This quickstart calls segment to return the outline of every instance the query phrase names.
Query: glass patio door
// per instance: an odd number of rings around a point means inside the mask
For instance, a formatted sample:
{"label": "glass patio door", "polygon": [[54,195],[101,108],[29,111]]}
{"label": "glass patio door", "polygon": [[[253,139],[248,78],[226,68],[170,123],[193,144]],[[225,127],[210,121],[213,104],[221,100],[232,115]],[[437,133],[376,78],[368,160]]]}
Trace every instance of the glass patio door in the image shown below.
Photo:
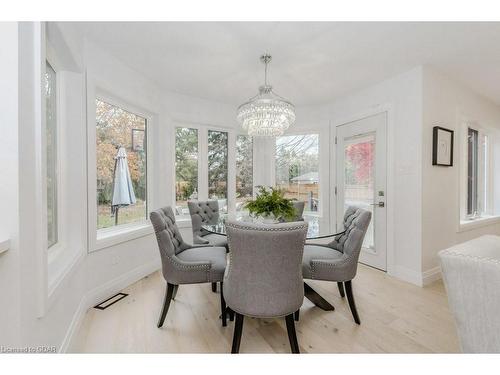
{"label": "glass patio door", "polygon": [[337,195],[337,229],[341,230],[345,210],[349,206],[357,206],[372,212],[372,219],[364,240],[360,257],[360,262],[385,271],[387,267],[386,252],[386,121],[386,113],[382,113],[336,127],[337,142],[336,149],[337,159],[336,163],[337,169],[336,183]]}

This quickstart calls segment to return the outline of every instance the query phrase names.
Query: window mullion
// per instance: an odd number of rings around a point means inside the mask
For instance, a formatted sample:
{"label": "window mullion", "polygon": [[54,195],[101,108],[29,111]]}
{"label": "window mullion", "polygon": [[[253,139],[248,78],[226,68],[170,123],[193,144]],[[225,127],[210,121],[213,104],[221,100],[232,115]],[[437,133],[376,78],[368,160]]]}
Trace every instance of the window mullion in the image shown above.
{"label": "window mullion", "polygon": [[236,198],[236,136],[234,131],[230,131],[228,134],[228,159],[227,164],[228,168],[227,175],[227,204],[228,212],[233,213],[235,212]]}
{"label": "window mullion", "polygon": [[208,200],[208,129],[203,127],[199,129],[198,144],[199,153],[198,172],[198,200]]}

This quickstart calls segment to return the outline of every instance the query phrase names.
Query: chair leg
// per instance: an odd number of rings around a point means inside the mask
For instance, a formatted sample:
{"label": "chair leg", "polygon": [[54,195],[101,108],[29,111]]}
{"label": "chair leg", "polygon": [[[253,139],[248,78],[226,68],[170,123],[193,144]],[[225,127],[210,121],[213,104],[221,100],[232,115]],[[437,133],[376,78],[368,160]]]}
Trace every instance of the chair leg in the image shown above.
{"label": "chair leg", "polygon": [[299,321],[300,311],[300,309],[298,310],[294,313],[294,317],[295,321]]}
{"label": "chair leg", "polygon": [[286,322],[287,330],[292,353],[296,354],[300,354],[299,346],[296,334],[295,327],[294,318],[294,314],[290,314],[285,317]]}
{"label": "chair leg", "polygon": [[163,306],[161,312],[159,320],[156,327],[160,328],[162,327],[169,308],[169,307],[172,297],[174,289],[174,284],[167,283]]}
{"label": "chair leg", "polygon": [[345,297],[344,286],[342,282],[337,282],[338,287],[339,291],[341,297],[343,298]]}
{"label": "chair leg", "polygon": [[211,283],[212,292],[216,293],[217,289],[217,283]]}
{"label": "chair leg", "polygon": [[351,281],[346,281],[345,283],[344,281],[346,293],[350,308],[351,311],[355,322],[359,325],[360,321],[356,308],[354,297],[352,292],[352,288]]}
{"label": "chair leg", "polygon": [[232,321],[234,321],[234,318],[235,314],[233,310],[229,307],[226,306],[226,312],[227,312],[229,316],[229,320]]}
{"label": "chair leg", "polygon": [[241,340],[243,325],[244,320],[244,316],[238,313],[235,313],[236,317],[233,338],[231,354],[239,353],[240,344]]}
{"label": "chair leg", "polygon": [[223,284],[224,283],[220,282],[220,296],[221,312],[222,326],[226,328],[227,324],[226,305],[224,298],[223,291]]}
{"label": "chair leg", "polygon": [[172,300],[175,300],[176,296],[179,286],[180,285],[174,285],[173,293],[172,296]]}

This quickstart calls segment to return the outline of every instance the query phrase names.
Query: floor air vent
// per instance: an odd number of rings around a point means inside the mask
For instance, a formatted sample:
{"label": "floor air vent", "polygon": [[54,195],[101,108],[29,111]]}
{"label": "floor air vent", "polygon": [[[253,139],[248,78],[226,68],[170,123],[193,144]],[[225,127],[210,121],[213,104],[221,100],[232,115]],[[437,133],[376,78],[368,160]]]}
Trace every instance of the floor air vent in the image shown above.
{"label": "floor air vent", "polygon": [[117,294],[111,297],[95,306],[93,307],[100,310],[104,310],[106,309],[117,302],[128,296],[128,294],[122,293],[117,293]]}

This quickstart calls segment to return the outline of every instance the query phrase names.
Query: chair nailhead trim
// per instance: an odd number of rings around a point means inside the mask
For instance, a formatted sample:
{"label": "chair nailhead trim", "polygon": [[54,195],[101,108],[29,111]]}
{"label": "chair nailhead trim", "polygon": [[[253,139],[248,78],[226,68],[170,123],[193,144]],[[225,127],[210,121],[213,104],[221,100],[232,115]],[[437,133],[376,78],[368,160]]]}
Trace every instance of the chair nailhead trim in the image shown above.
{"label": "chair nailhead trim", "polygon": [[263,231],[291,231],[299,229],[301,229],[307,226],[307,223],[291,227],[283,228],[278,228],[270,226],[268,227],[256,227],[241,225],[236,224],[226,223],[226,227],[231,227],[231,228],[248,230]]}

